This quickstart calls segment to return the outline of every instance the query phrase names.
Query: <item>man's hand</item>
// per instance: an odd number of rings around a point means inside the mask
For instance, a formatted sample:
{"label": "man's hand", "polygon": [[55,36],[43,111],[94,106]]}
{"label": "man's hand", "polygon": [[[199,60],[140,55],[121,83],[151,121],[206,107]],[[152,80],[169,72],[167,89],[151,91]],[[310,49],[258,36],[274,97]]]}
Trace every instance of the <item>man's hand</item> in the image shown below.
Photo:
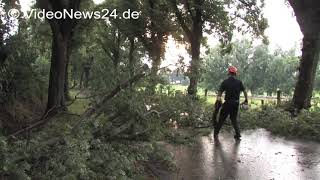
{"label": "man's hand", "polygon": [[248,105],[248,99],[245,99],[245,100],[242,104]]}
{"label": "man's hand", "polygon": [[240,106],[241,109],[244,110],[248,110],[249,108],[248,99],[245,99],[245,100]]}
{"label": "man's hand", "polygon": [[248,104],[248,95],[246,91],[244,91],[245,100],[244,103],[247,104]]}
{"label": "man's hand", "polygon": [[222,100],[218,101],[220,100],[218,100],[216,101],[214,107],[215,105],[215,109],[219,109],[222,105]]}
{"label": "man's hand", "polygon": [[217,100],[215,101],[219,102],[222,102],[222,97],[221,96],[217,96]]}

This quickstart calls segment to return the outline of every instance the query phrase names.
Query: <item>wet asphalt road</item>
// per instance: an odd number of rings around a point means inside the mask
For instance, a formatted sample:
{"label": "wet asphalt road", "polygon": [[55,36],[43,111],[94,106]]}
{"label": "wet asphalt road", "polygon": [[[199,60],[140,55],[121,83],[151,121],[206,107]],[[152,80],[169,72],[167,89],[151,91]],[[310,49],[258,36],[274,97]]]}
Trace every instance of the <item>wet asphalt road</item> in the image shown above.
{"label": "wet asphalt road", "polygon": [[170,145],[166,148],[174,154],[178,170],[174,173],[168,174],[160,178],[164,180],[168,179],[173,180],[250,180],[305,180],[309,179],[316,180],[320,180],[320,144],[313,142],[287,140],[273,136],[265,130],[260,129],[253,131],[247,131],[242,134],[242,141],[238,143],[234,141],[232,134],[224,132],[220,133],[219,142],[215,142],[212,135],[199,138],[198,143],[192,147],[183,145],[175,146]]}

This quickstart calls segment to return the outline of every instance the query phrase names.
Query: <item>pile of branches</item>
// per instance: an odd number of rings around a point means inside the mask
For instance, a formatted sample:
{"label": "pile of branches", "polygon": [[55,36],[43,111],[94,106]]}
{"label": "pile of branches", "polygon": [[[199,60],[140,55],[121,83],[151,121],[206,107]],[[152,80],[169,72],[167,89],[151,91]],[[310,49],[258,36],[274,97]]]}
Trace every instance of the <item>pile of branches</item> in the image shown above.
{"label": "pile of branches", "polygon": [[[72,133],[76,133],[85,123],[91,122],[97,120],[101,116],[106,113],[104,108],[112,99],[117,97],[124,90],[132,86],[139,81],[148,75],[146,66],[145,68],[144,66],[142,71],[130,79],[120,84],[111,91],[104,94],[101,94],[88,97],[78,97],[81,93],[81,92],[76,95],[74,99],[69,105],[73,104],[76,101],[80,99],[91,99],[99,96],[99,100],[91,105],[84,113],[80,115],[74,114],[69,115],[74,115],[79,117],[77,121],[73,124]],[[134,122],[134,120],[129,120],[128,122],[120,123],[116,120],[122,119],[125,114],[125,110],[121,110],[111,115],[106,117],[110,123],[110,125],[107,125],[107,129],[113,125],[118,125],[118,127],[112,127],[113,131],[109,133],[110,137],[114,137],[130,128]],[[29,126],[12,133],[9,137],[14,139],[21,136],[28,134],[33,130],[38,129],[42,126],[46,124],[54,117],[49,114],[52,112],[61,112],[53,107],[43,115],[40,119],[35,121],[34,123]],[[144,115],[138,117],[142,118],[142,119],[151,114],[147,113]],[[59,140],[63,139],[63,137],[59,137],[54,140]],[[101,132],[97,132],[95,134],[97,135]],[[65,111],[61,113],[66,113]]]}

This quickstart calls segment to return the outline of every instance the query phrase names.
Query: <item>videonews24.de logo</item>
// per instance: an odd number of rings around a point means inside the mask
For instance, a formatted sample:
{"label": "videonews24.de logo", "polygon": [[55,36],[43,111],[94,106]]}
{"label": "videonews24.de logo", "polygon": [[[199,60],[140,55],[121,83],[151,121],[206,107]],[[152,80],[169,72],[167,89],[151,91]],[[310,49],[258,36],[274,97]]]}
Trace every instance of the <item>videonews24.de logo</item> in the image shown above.
{"label": "videonews24.de logo", "polygon": [[7,14],[10,18],[19,19],[17,18],[23,17],[29,19],[33,18],[34,19],[42,19],[40,20],[47,19],[58,19],[56,20],[65,19],[74,19],[78,20],[83,19],[106,20],[109,20],[110,18],[117,19],[123,19],[127,20],[131,19],[135,20],[140,18],[141,13],[138,11],[136,11],[129,9],[125,11],[121,12],[117,11],[117,9],[104,9],[97,11],[76,11],[72,9],[64,9],[60,11],[53,11],[42,9],[43,10],[33,9],[31,11],[23,13],[17,9],[10,9]]}

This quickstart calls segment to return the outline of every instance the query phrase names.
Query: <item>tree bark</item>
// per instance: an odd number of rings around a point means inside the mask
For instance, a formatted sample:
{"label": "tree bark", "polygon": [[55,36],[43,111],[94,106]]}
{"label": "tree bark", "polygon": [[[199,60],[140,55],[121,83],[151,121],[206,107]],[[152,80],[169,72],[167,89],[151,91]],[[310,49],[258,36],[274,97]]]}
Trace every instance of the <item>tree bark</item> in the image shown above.
{"label": "tree bark", "polygon": [[316,0],[289,0],[290,5],[292,6],[296,16],[297,21],[304,36],[303,40],[303,44],[302,55],[300,63],[298,80],[296,85],[293,98],[293,102],[294,108],[299,111],[302,109],[307,109],[311,107],[311,101],[314,84],[318,62],[320,58],[320,10],[320,3]]}
{"label": "tree bark", "polygon": [[119,69],[121,58],[120,60],[121,52],[121,37],[120,32],[118,29],[114,31],[114,37],[115,45],[112,51],[113,55],[114,72],[115,74],[116,82],[119,83],[120,81],[120,69]]}
{"label": "tree bark", "polygon": [[293,103],[295,107],[299,110],[303,109],[307,109],[311,107],[312,91],[313,93],[314,84],[318,62],[320,58],[320,33],[316,34],[305,34],[303,39],[303,43],[302,56],[299,69],[299,75],[297,83],[295,89],[293,99]]}
{"label": "tree bark", "polygon": [[149,57],[151,58],[152,63],[151,74],[150,79],[151,77],[151,81],[147,89],[148,93],[152,95],[155,94],[156,90],[156,85],[158,84],[157,77],[159,69],[161,65],[161,61],[163,56],[165,52],[165,46],[164,46],[167,39],[167,32],[158,27],[158,25],[153,20],[157,19],[157,15],[155,12],[159,11],[159,9],[157,9],[157,5],[155,1],[149,0],[150,12],[151,23],[150,27],[150,31],[152,31],[148,33],[151,35],[150,41],[151,39],[151,44],[148,44],[147,47],[149,53]]}
{"label": "tree bark", "polygon": [[158,73],[161,63],[161,55],[159,51],[159,49],[153,49],[152,56],[152,62],[151,75],[150,73],[151,80],[148,88],[147,89],[148,93],[152,95],[156,93],[156,87],[158,83],[157,78]]}
{"label": "tree bark", "polygon": [[162,57],[164,53],[164,49],[163,48],[165,41],[164,42],[164,37],[165,35],[161,33],[152,33],[152,38],[151,36],[152,42],[151,47],[149,51],[150,57],[151,57],[152,65],[150,77],[151,79],[149,86],[147,88],[148,93],[152,95],[155,94],[156,90],[156,85],[157,87],[158,82],[157,78],[159,69],[160,69]]}
{"label": "tree bark", "polygon": [[152,59],[152,65],[151,74],[152,78],[156,78],[161,64],[161,56],[159,52],[156,52],[159,51],[155,49],[152,51],[155,51],[155,52],[153,52]]}
{"label": "tree bark", "polygon": [[70,87],[69,78],[69,66],[70,62],[71,50],[71,43],[72,42],[68,43],[67,56],[66,68],[65,75],[64,91],[65,100],[67,101],[71,100],[70,92],[69,91]]}
{"label": "tree bark", "polygon": [[69,60],[67,60],[65,74],[65,79],[64,88],[64,92],[65,100],[68,101],[72,98],[70,98],[69,87],[69,70],[68,72],[69,68]]}
{"label": "tree bark", "polygon": [[[46,113],[50,111],[50,116],[55,114],[58,110],[65,109],[65,82],[67,65],[68,57],[68,53],[69,43],[72,36],[72,32],[76,24],[76,20],[68,19],[48,19],[52,32],[52,49],[51,62],[49,82],[47,107]],[[54,12],[64,10],[62,9],[69,10],[73,9],[75,11],[79,10],[80,4],[80,0],[71,0],[67,1],[59,0],[37,0],[37,5],[39,8],[49,10]]]}
{"label": "tree bark", "polygon": [[52,46],[52,52],[51,63],[50,72],[49,85],[48,94],[47,111],[51,110],[49,109],[64,108],[65,106],[65,98],[64,94],[66,70],[67,62],[67,52],[69,37],[67,37],[63,36],[62,32],[60,32],[60,26],[52,24],[52,31],[53,35]]}
{"label": "tree bark", "polygon": [[135,49],[135,43],[134,38],[130,38],[129,41],[130,41],[130,45],[129,58],[129,68],[130,78],[134,76],[135,68],[134,69],[135,65],[134,53]]}
{"label": "tree bark", "polygon": [[192,57],[190,73],[190,83],[188,89],[188,94],[192,96],[196,96],[197,94],[198,82],[201,76],[200,71],[201,62],[200,55],[201,41],[203,37],[203,26],[202,13],[201,6],[202,8],[202,4],[201,2],[197,2],[196,7],[196,12],[194,16],[192,17],[193,21],[192,36],[190,37],[191,47],[191,53]]}
{"label": "tree bark", "polygon": [[201,41],[203,37],[203,26],[204,24],[202,12],[203,1],[194,1],[194,13],[187,0],[185,3],[185,10],[188,11],[188,16],[190,16],[192,26],[190,29],[189,27],[181,12],[178,7],[177,2],[176,0],[170,0],[173,5],[174,11],[178,21],[184,32],[188,40],[191,45],[191,53],[192,59],[189,71],[189,75],[190,83],[188,89],[188,94],[191,96],[196,96],[197,94],[198,82],[201,76],[200,72],[201,60],[200,55]]}
{"label": "tree bark", "polygon": [[191,42],[191,52],[192,58],[189,75],[190,83],[188,89],[188,94],[192,96],[194,96],[197,94],[198,82],[200,78],[200,67],[201,63],[200,54],[201,41],[202,35],[198,35],[193,37],[194,38]]}

